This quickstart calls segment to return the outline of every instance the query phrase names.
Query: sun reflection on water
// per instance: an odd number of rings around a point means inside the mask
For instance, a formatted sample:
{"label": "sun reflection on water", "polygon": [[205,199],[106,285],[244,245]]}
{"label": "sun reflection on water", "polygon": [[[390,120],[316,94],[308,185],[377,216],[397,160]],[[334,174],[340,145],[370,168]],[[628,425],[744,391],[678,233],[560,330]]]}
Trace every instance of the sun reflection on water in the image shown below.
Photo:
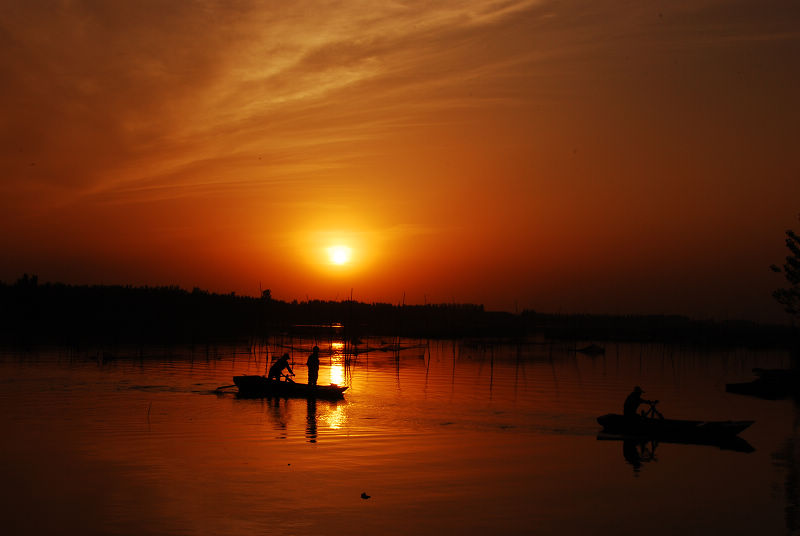
{"label": "sun reflection on water", "polygon": [[343,410],[343,406],[337,405],[323,415],[322,418],[327,425],[331,429],[339,429],[346,424],[346,415]]}
{"label": "sun reflection on water", "polygon": [[340,341],[336,341],[331,343],[330,376],[330,383],[338,385],[344,385],[345,377],[345,369],[344,342]]}
{"label": "sun reflection on water", "polygon": [[340,356],[332,356],[330,370],[330,383],[338,385],[344,385],[345,374],[344,365],[344,359]]}

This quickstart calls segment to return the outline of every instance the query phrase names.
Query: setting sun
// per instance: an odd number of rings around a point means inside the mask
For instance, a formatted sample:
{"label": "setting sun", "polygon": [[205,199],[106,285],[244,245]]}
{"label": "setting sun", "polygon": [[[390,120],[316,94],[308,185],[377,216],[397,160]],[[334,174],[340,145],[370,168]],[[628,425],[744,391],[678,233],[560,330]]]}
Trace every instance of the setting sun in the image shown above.
{"label": "setting sun", "polygon": [[348,263],[351,259],[352,250],[348,246],[338,245],[336,246],[332,246],[328,248],[328,252],[329,260],[332,264],[339,265],[343,265]]}

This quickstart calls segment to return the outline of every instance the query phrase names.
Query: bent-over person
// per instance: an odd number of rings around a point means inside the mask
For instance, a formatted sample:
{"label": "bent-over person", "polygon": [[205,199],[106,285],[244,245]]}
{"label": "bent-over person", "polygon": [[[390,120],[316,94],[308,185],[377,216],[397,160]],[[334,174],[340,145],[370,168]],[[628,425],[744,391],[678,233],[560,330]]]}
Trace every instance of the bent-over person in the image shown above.
{"label": "bent-over person", "polygon": [[294,375],[293,371],[289,364],[289,359],[290,357],[288,353],[285,354],[273,363],[269,370],[267,378],[268,379],[280,380],[283,370],[287,368],[289,375]]}

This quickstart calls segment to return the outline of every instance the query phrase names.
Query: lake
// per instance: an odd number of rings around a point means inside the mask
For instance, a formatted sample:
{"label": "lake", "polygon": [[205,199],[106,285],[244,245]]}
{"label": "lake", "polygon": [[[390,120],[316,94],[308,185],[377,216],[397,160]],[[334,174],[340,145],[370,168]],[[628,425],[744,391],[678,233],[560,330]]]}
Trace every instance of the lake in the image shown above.
{"label": "lake", "polygon": [[[57,349],[33,352],[6,351],[0,355],[0,461],[3,480],[0,521],[4,534],[264,534],[287,535],[346,534],[649,534],[797,534],[800,527],[800,411],[792,401],[771,401],[725,393],[725,383],[752,379],[752,367],[789,367],[789,352],[745,350],[712,351],[666,345],[606,344],[606,354],[593,357],[572,352],[566,344],[489,344],[452,341],[401,340],[402,352],[373,350],[345,361],[339,340],[317,341],[322,350],[319,384],[349,385],[342,402],[243,398],[215,392],[216,387],[231,384],[232,375],[264,373],[269,354],[292,352],[297,380],[306,381],[305,360],[315,341],[294,339],[291,347],[151,348],[80,353]],[[757,421],[741,435],[755,450],[742,452],[710,446],[677,444],[624,445],[622,441],[598,439],[597,415],[621,411],[622,402],[634,385],[641,385],[667,417],[716,420],[749,419]],[[380,347],[378,339],[365,341],[365,346]]]}

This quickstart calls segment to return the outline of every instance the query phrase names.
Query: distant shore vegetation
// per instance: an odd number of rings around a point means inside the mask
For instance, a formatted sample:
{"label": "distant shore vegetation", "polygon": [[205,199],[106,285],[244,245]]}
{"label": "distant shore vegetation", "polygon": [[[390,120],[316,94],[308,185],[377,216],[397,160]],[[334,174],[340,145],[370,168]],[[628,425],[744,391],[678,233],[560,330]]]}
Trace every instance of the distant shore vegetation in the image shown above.
{"label": "distant shore vegetation", "polygon": [[740,321],[697,320],[677,315],[631,315],[555,314],[526,310],[519,313],[486,310],[482,305],[453,303],[418,305],[314,300],[290,302],[272,299],[269,289],[257,297],[213,293],[197,288],[187,290],[175,286],[76,285],[39,282],[37,277],[26,274],[11,284],[0,282],[0,342],[7,345],[156,344],[202,344],[251,341],[279,334],[313,335],[334,329],[350,339],[372,336],[397,336],[417,338],[495,338],[520,341],[541,340],[645,342],[767,347],[797,345],[798,331],[795,327]]}

